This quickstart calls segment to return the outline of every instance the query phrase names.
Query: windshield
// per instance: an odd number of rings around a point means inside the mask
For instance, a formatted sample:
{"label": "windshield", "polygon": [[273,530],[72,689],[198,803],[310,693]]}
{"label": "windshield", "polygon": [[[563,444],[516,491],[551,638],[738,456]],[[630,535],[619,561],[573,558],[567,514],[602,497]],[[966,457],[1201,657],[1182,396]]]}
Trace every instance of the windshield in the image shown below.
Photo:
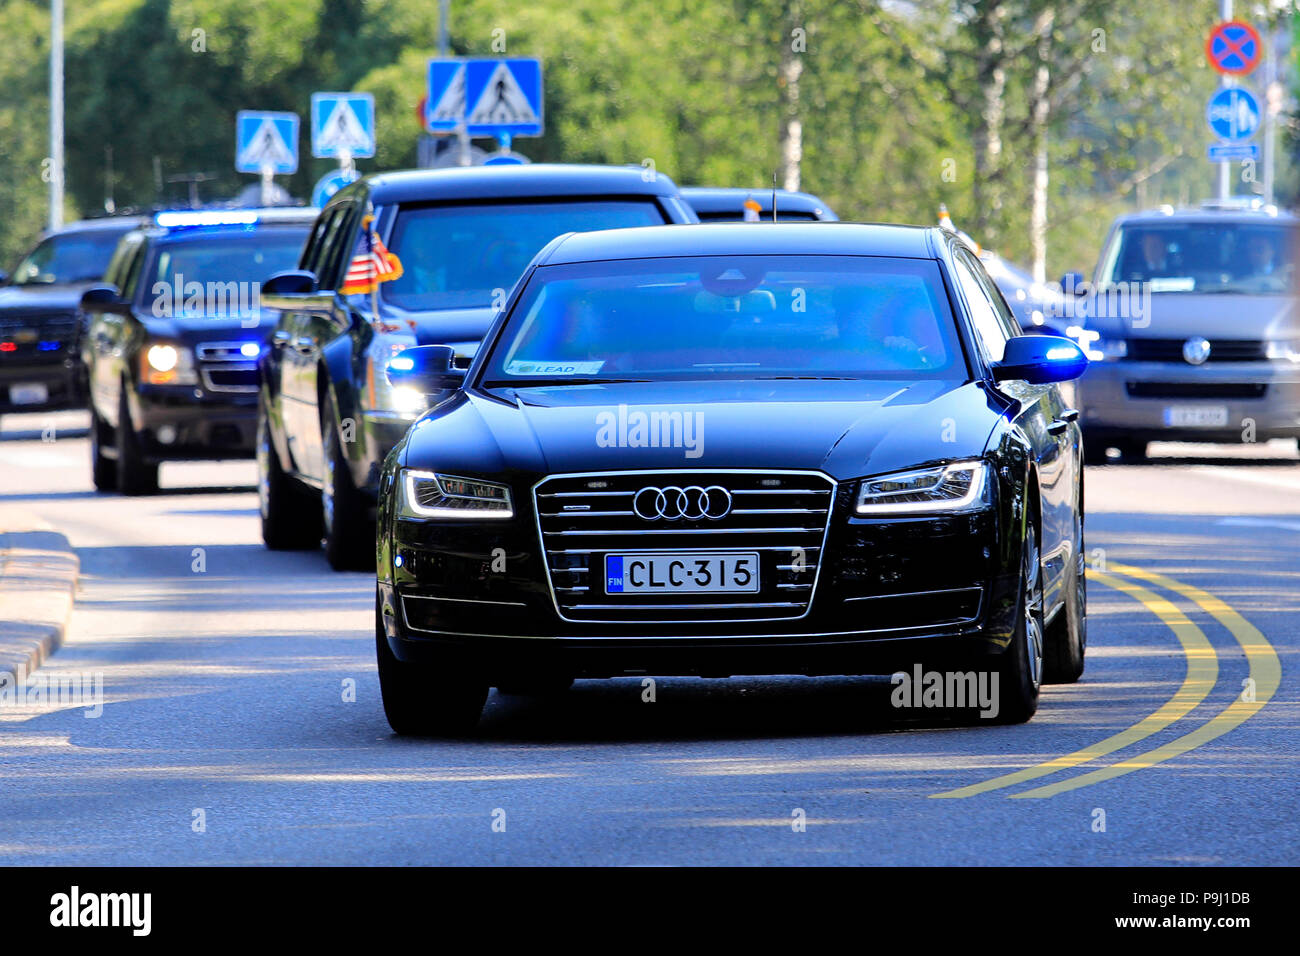
{"label": "windshield", "polygon": [[[734,212],[730,211],[716,212],[711,211],[697,212],[702,222],[744,222],[744,209]],[[816,216],[813,212],[795,211],[787,212],[778,208],[777,217],[777,222],[801,222],[818,221]],[[773,221],[770,209],[759,214],[759,221],[768,222]]]}
{"label": "windshield", "polygon": [[205,283],[244,283],[258,285],[274,273],[296,267],[309,227],[305,225],[301,228],[283,228],[251,230],[247,232],[160,244],[148,280],[143,286],[146,291],[152,289],[155,282],[166,283],[178,288],[190,281]]}
{"label": "windshield", "polygon": [[1295,230],[1279,224],[1187,222],[1125,226],[1101,275],[1104,286],[1120,282],[1147,282],[1152,293],[1203,293],[1290,294],[1294,289]]}
{"label": "windshield", "polygon": [[16,268],[11,282],[15,285],[47,285],[96,281],[102,278],[118,242],[126,232],[107,228],[82,231],[49,237],[40,243]]}
{"label": "windshield", "polygon": [[543,267],[535,273],[492,350],[482,379],[489,387],[540,383],[676,379],[867,378],[929,379],[966,377],[967,371],[936,261],[839,256],[713,256],[630,260]]}
{"label": "windshield", "polygon": [[648,198],[644,200],[575,200],[426,206],[400,209],[387,247],[402,261],[403,277],[382,285],[382,297],[412,311],[491,306],[498,290],[509,290],[535,255],[553,238],[567,232],[666,224],[666,219],[656,203]]}

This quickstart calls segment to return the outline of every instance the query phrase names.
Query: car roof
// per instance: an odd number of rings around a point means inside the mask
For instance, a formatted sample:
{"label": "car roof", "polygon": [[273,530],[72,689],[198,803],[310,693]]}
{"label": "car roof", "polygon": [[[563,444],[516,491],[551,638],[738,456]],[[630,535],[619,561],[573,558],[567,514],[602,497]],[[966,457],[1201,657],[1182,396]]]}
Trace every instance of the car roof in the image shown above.
{"label": "car roof", "polygon": [[148,221],[140,230],[147,238],[155,242],[165,240],[169,242],[241,234],[252,234],[269,229],[291,229],[306,232],[312,227],[320,210],[313,207],[272,207],[267,209],[187,210],[164,211]]}
{"label": "car roof", "polygon": [[124,233],[148,223],[151,220],[147,217],[135,216],[114,216],[82,220],[66,223],[54,230],[47,230],[42,234],[42,238],[78,233],[91,232],[110,232],[114,231]]}
{"label": "car roof", "polygon": [[937,227],[831,222],[788,223],[717,223],[704,228],[676,225],[629,228],[566,234],[552,245],[542,261],[544,265],[622,259],[716,255],[837,255],[936,258]]}
{"label": "car roof", "polygon": [[[764,211],[770,212],[772,205],[772,189],[749,189],[737,187],[711,187],[687,186],[680,189],[681,194],[698,213],[740,212],[744,201],[751,198],[758,203]],[[783,209],[812,213],[830,211],[828,205],[818,197],[811,194],[778,189],[776,193],[778,212]]]}
{"label": "car roof", "polygon": [[368,189],[372,201],[381,204],[447,199],[483,199],[575,195],[624,195],[677,196],[676,183],[661,173],[646,174],[648,169],[638,166],[623,166],[568,164],[523,164],[482,166],[400,171],[371,174],[339,193],[343,194],[359,187]]}
{"label": "car roof", "polygon": [[1295,226],[1300,220],[1295,214],[1269,206],[1254,207],[1235,203],[1221,204],[1207,204],[1199,208],[1175,208],[1168,206],[1122,215],[1116,219],[1115,225],[1120,226],[1133,224],[1150,225],[1169,222],[1190,223],[1219,223],[1262,224],[1275,223]]}

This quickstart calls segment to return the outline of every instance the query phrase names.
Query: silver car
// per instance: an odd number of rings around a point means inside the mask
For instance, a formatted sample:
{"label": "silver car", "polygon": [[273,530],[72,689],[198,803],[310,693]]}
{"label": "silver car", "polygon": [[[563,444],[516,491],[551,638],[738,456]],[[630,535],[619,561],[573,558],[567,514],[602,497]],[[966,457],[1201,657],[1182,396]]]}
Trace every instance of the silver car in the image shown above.
{"label": "silver car", "polygon": [[1142,458],[1150,440],[1251,443],[1276,438],[1300,438],[1300,316],[1297,311],[1295,273],[1300,219],[1269,207],[1208,205],[1198,210],[1163,209],[1118,218],[1107,236],[1092,285],[1066,304],[1077,311],[1071,332],[1078,335],[1093,362],[1078,385],[1086,452],[1090,461],[1104,460],[1109,447],[1128,458]]}

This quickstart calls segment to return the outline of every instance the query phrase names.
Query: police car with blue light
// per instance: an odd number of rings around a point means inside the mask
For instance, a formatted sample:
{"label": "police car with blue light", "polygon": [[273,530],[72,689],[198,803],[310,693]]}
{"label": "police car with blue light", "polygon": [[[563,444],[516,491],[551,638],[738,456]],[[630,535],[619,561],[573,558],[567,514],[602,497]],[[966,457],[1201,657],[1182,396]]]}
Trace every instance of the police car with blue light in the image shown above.
{"label": "police car with blue light", "polygon": [[86,329],[81,349],[89,390],[91,453],[95,488],[135,495],[157,491],[159,466],[162,461],[247,458],[253,455],[258,385],[257,361],[271,328],[259,305],[262,279],[295,265],[317,210],[301,208],[159,212],[151,223],[123,236],[101,283],[86,290],[80,301]]}

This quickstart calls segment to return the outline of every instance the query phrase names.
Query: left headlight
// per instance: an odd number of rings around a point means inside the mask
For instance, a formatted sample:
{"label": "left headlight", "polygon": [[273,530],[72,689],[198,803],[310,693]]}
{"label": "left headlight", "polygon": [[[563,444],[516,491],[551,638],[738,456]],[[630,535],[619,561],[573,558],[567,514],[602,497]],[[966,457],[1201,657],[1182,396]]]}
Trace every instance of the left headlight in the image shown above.
{"label": "left headlight", "polygon": [[417,343],[415,336],[401,333],[377,333],[366,351],[366,396],[368,408],[373,411],[392,414],[407,419],[414,419],[429,407],[426,396],[407,386],[393,386],[388,380],[386,373],[388,362],[407,348],[414,347]]}
{"label": "left headlight", "polygon": [[980,459],[906,471],[865,479],[860,483],[855,512],[860,515],[911,514],[972,510],[984,504],[988,465]]}
{"label": "left headlight", "polygon": [[406,517],[448,519],[496,519],[511,518],[513,513],[510,489],[505,485],[473,479],[408,469],[402,471],[399,514]]}

